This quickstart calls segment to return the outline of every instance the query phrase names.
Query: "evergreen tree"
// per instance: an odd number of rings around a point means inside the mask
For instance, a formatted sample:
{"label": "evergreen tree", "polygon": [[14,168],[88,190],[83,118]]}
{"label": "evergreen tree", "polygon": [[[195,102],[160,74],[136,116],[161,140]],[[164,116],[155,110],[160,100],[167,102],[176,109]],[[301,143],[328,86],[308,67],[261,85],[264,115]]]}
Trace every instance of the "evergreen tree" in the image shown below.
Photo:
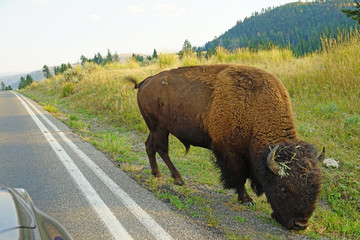
{"label": "evergreen tree", "polygon": [[115,62],[119,62],[120,60],[118,55],[116,51],[115,52],[113,55],[113,61]]}
{"label": "evergreen tree", "polygon": [[144,57],[133,53],[132,58],[139,62],[143,62],[144,58]]}
{"label": "evergreen tree", "polygon": [[28,74],[26,77],[26,80],[23,76],[20,78],[20,82],[18,88],[21,89],[22,89],[32,84],[33,82],[33,77],[32,79],[31,75]]}
{"label": "evergreen tree", "polygon": [[43,74],[45,78],[51,78],[52,76],[49,69],[47,65],[44,65],[42,71]]}
{"label": "evergreen tree", "polygon": [[158,55],[156,50],[155,48],[152,55],[152,59],[158,59]]}
{"label": "evergreen tree", "polygon": [[62,73],[66,71],[67,69],[67,65],[63,63],[62,65],[61,63],[60,69],[60,73]]}
{"label": "evergreen tree", "polygon": [[192,53],[192,47],[190,41],[186,39],[184,42],[182,49],[178,54],[180,57],[181,60],[183,57]]}
{"label": "evergreen tree", "polygon": [[95,63],[99,65],[104,65],[104,60],[101,54],[100,53],[99,51],[97,54],[95,54],[93,61]]}
{"label": "evergreen tree", "polygon": [[354,0],[317,0],[305,2],[303,0],[301,3],[295,2],[278,7],[265,9],[258,13],[253,14],[252,17],[246,18],[242,21],[238,21],[235,26],[230,29],[220,36],[205,44],[204,50],[215,49],[220,45],[228,50],[234,50],[238,48],[247,48],[251,50],[266,49],[275,46],[282,48],[288,48],[293,51],[296,56],[304,55],[321,49],[321,38],[335,38],[341,34],[347,34],[353,28],[357,27],[357,22],[346,17],[342,10],[346,7],[353,5]]}
{"label": "evergreen tree", "polygon": [[196,50],[196,52],[197,58],[201,58],[202,56],[201,48],[199,46]]}
{"label": "evergreen tree", "polygon": [[25,83],[26,83],[25,87],[31,85],[34,81],[32,77],[30,76],[32,75],[27,74]]}
{"label": "evergreen tree", "polygon": [[5,89],[5,84],[2,80],[1,85],[1,91],[4,91]]}
{"label": "evergreen tree", "polygon": [[191,52],[192,50],[192,46],[189,40],[186,39],[184,42],[182,49],[182,51],[187,52]]}
{"label": "evergreen tree", "polygon": [[61,73],[61,67],[59,66],[54,66],[54,74],[57,75]]}
{"label": "evergreen tree", "polygon": [[347,9],[343,9],[342,12],[343,12],[347,15],[346,16],[354,20],[356,20],[360,25],[360,2],[359,2],[356,0],[354,0],[356,4],[355,8],[356,8],[355,10]]}
{"label": "evergreen tree", "polygon": [[23,76],[20,78],[20,82],[18,88],[21,89],[25,88],[26,86],[26,81],[24,77]]}
{"label": "evergreen tree", "polygon": [[107,57],[106,55],[105,63],[108,63],[113,62],[113,56],[108,48]]}
{"label": "evergreen tree", "polygon": [[85,62],[89,62],[89,58],[88,60],[83,54],[80,58],[82,67],[85,63]]}

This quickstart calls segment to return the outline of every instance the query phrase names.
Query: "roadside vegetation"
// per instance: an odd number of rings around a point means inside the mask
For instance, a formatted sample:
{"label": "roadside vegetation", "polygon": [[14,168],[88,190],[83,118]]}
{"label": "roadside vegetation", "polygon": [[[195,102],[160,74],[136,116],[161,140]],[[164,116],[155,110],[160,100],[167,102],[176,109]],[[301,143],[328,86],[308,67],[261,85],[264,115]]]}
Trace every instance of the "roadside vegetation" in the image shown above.
{"label": "roadside vegetation", "polygon": [[[233,191],[223,190],[219,178],[219,173],[213,163],[213,156],[208,150],[192,147],[186,156],[184,146],[174,137],[170,138],[170,156],[186,182],[185,186],[175,186],[166,165],[158,157],[159,167],[164,176],[160,179],[152,178],[143,142],[146,138],[147,128],[138,109],[136,98],[137,92],[132,84],[123,79],[129,75],[140,81],[147,77],[168,69],[189,65],[234,63],[251,65],[267,70],[280,78],[290,93],[298,133],[301,138],[313,144],[319,149],[326,146],[326,158],[332,158],[339,162],[339,168],[327,168],[322,165],[323,181],[321,196],[308,228],[300,233],[312,238],[321,237],[355,239],[360,239],[360,57],[360,33],[355,29],[351,34],[341,35],[336,39],[322,39],[322,51],[297,58],[290,49],[280,49],[275,47],[265,50],[251,51],[247,49],[237,49],[231,52],[218,47],[213,55],[207,57],[192,51],[184,52],[180,59],[177,54],[159,54],[157,59],[141,65],[136,58],[129,59],[126,63],[112,62],[102,65],[85,61],[82,65],[74,66],[59,74],[38,83],[34,82],[21,92],[43,104],[53,114],[66,123],[84,139],[109,155],[115,163],[140,183],[154,192],[157,197],[169,203],[181,213],[224,231],[228,239],[242,239],[250,236],[240,232],[236,229],[224,226],[223,221],[226,216],[218,214],[214,206],[223,205],[239,214],[231,219],[240,224],[246,224],[248,219],[240,213],[244,211],[253,211],[258,215],[260,220],[278,226],[270,217],[271,209],[264,196],[258,198],[249,190],[255,202],[255,207],[246,207],[239,204]],[[225,196],[227,202],[218,202],[215,195]],[[262,238],[277,238],[265,234]]]}

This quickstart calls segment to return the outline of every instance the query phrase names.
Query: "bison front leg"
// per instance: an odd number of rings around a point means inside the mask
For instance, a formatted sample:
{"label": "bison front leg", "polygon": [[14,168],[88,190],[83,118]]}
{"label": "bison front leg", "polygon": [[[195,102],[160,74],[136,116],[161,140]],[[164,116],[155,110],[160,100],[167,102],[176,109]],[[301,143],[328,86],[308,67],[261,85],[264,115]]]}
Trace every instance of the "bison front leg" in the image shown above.
{"label": "bison front leg", "polygon": [[245,188],[245,186],[246,178],[244,182],[243,180],[236,189],[238,196],[238,202],[239,200],[241,204],[249,206],[253,206],[253,200],[248,194]]}

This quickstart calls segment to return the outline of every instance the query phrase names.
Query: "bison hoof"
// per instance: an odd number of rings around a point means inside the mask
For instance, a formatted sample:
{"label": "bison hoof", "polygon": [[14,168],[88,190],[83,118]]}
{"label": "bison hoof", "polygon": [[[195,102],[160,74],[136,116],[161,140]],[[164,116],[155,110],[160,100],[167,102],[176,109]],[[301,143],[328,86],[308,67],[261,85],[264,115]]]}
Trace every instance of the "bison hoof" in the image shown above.
{"label": "bison hoof", "polygon": [[185,182],[181,179],[174,182],[176,185],[182,186],[184,183]]}
{"label": "bison hoof", "polygon": [[152,172],[151,174],[155,177],[157,178],[161,177],[161,173],[157,172],[156,173]]}

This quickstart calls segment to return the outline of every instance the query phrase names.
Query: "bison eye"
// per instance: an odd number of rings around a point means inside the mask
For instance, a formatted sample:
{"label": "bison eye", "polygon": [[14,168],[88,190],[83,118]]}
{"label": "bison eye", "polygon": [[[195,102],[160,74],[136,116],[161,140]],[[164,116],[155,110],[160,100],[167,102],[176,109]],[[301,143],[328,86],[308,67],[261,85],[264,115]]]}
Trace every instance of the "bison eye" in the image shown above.
{"label": "bison eye", "polygon": [[281,187],[281,191],[284,193],[287,193],[288,191],[289,190],[285,187]]}

